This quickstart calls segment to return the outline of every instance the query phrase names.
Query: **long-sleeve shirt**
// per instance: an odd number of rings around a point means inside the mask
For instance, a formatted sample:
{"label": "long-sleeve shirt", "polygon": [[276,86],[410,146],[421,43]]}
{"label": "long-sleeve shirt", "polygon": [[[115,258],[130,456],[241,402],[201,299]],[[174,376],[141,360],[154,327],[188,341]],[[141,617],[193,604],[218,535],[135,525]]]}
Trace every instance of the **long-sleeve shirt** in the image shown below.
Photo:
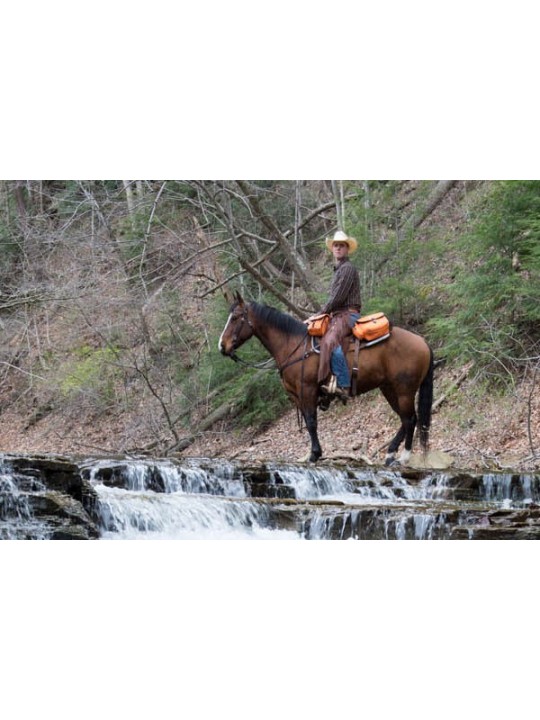
{"label": "long-sleeve shirt", "polygon": [[320,312],[325,313],[329,313],[348,308],[354,308],[360,311],[361,306],[359,273],[356,267],[352,264],[348,258],[344,258],[334,269],[334,273],[329,292],[329,299]]}

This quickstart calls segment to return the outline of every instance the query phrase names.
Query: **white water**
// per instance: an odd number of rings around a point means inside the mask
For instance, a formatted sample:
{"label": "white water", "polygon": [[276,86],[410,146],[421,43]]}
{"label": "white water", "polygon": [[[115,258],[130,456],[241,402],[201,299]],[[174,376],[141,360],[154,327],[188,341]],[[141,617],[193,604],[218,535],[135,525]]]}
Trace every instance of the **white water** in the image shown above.
{"label": "white water", "polygon": [[[200,459],[168,460],[124,459],[120,460],[89,460],[80,466],[83,478],[89,480],[97,494],[97,520],[105,539],[285,539],[436,539],[448,537],[452,526],[489,523],[486,514],[491,510],[523,507],[540,500],[540,476],[489,474],[475,478],[437,474],[407,481],[400,473],[389,470],[271,463],[266,466],[243,467],[227,461]],[[41,502],[30,496],[48,491],[33,473],[15,475],[7,462],[0,462],[0,538],[48,538],[53,530],[33,518],[32,508]]]}
{"label": "white water", "polygon": [[158,474],[163,484],[165,493],[183,492],[188,493],[200,493],[216,495],[224,495],[232,497],[245,497],[244,485],[241,479],[235,476],[235,467],[226,461],[221,461],[208,469],[207,462],[200,463],[195,460],[186,459],[180,466],[166,460],[157,461],[145,460],[112,462],[107,460],[91,461],[84,466],[89,472],[89,478],[91,482],[98,482],[100,475],[104,469],[113,469],[116,477],[121,479],[127,488],[134,491],[142,491],[148,489],[152,481],[152,476]]}
{"label": "white water", "polygon": [[[369,506],[402,503],[401,496],[413,501],[419,492],[395,473],[356,472],[354,478],[347,469],[271,464],[267,467],[270,485],[293,488],[296,500],[308,503],[310,514],[308,523],[300,521],[295,530],[278,529],[272,522],[272,506],[248,498],[241,476],[233,464],[193,460],[183,461],[180,466],[168,461],[143,461],[102,461],[89,465],[89,476],[99,494],[104,539],[119,539],[313,539],[357,537],[354,529],[358,521],[358,511],[346,506]],[[105,486],[100,480],[101,473],[113,467],[115,482],[123,481],[125,489]],[[157,470],[166,492],[154,492],[148,489]],[[340,507],[311,508],[310,501],[340,503]]]}
{"label": "white water", "polygon": [[137,492],[95,485],[98,492],[105,539],[202,539],[206,540],[269,539],[297,539],[297,533],[268,528],[269,516],[268,508],[255,502],[244,502],[204,495],[198,496],[179,493],[156,493],[151,491]]}
{"label": "white water", "polygon": [[[434,539],[445,536],[448,513],[458,509],[447,475],[433,475],[416,482],[409,482],[398,473],[390,471],[269,464],[266,469],[276,499],[288,488],[296,500],[293,511],[285,501],[258,501],[249,495],[244,479],[251,476],[232,463],[192,459],[178,464],[168,461],[103,461],[89,465],[90,476],[100,497],[99,504],[104,537],[108,539],[338,539]],[[512,490],[512,475],[486,475],[481,483],[470,491],[473,499],[464,504],[470,509],[476,510],[475,501],[489,502],[496,507],[508,507]],[[521,484],[523,503],[531,501],[533,488],[530,480]],[[125,489],[105,486],[100,479],[104,471],[112,475],[112,484],[122,483]],[[153,492],[157,476],[162,492]]]}
{"label": "white water", "polygon": [[[0,538],[9,540],[30,538],[35,539],[46,539],[49,535],[49,530],[45,525],[33,518],[28,498],[28,492],[19,487],[29,483],[29,478],[21,477],[14,474],[7,463],[0,461]],[[30,484],[36,487],[40,484],[30,478]]]}

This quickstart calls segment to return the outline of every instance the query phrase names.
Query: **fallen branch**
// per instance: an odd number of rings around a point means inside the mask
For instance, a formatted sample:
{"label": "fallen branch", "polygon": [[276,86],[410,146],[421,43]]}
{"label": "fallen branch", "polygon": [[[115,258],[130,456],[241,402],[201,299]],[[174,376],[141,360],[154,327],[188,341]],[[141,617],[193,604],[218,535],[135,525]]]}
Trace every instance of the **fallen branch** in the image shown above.
{"label": "fallen branch", "polygon": [[525,464],[540,461],[540,454],[535,454],[527,456],[519,460],[516,464],[518,467]]}
{"label": "fallen branch", "polygon": [[[501,469],[501,465],[499,461],[495,455],[484,452],[468,441],[464,438],[462,438],[462,442],[464,442],[468,447],[472,448],[475,452],[479,454],[486,469],[491,469],[493,466],[493,464],[497,466],[498,469]],[[491,465],[486,461],[491,461]]]}
{"label": "fallen branch", "polygon": [[425,206],[418,211],[415,212],[402,223],[401,227],[411,224],[413,229],[416,230],[433,212],[441,202],[448,192],[456,185],[457,181],[455,180],[448,180],[444,181],[440,180],[428,198]]}
{"label": "fallen branch", "polygon": [[225,403],[205,417],[196,427],[195,432],[185,438],[179,439],[174,444],[165,450],[165,454],[182,451],[191,445],[201,433],[207,430],[218,421],[235,417],[241,409],[241,405],[235,401]]}
{"label": "fallen branch", "polygon": [[467,377],[474,363],[470,363],[462,372],[454,382],[450,386],[446,392],[433,403],[432,408],[432,412],[434,412],[445,402],[448,397],[454,390],[458,388]]}
{"label": "fallen branch", "polygon": [[536,382],[536,378],[538,371],[540,367],[540,362],[538,362],[533,375],[531,391],[528,398],[527,405],[528,409],[527,420],[527,427],[529,444],[532,456],[536,458],[536,452],[533,441],[531,425],[532,413],[532,401],[534,393]]}

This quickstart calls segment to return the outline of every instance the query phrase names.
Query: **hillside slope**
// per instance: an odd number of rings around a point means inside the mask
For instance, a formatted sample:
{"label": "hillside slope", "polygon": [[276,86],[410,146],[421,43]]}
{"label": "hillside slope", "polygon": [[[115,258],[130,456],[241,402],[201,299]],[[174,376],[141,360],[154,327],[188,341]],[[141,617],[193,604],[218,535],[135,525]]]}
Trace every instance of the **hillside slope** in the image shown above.
{"label": "hillside slope", "polygon": [[[217,339],[226,316],[226,302],[212,289],[231,273],[230,288],[239,282],[228,255],[220,252],[221,234],[203,230],[190,209],[172,203],[150,236],[150,220],[143,222],[143,245],[136,231],[136,217],[122,215],[120,202],[106,194],[102,207],[111,211],[99,233],[93,215],[90,235],[86,218],[62,225],[54,218],[36,217],[34,235],[28,233],[19,261],[5,268],[4,278],[15,284],[1,316],[3,339],[0,380],[0,451],[83,454],[162,453],[184,443],[183,454],[293,460],[305,455],[309,441],[305,429],[299,432],[296,411],[288,409],[274,375],[273,384],[276,406],[286,408],[277,419],[253,418],[248,424],[224,414],[200,431],[199,423],[219,409],[222,396],[233,386],[247,394],[248,372],[217,353]],[[393,321],[426,335],[429,315],[448,308],[447,291],[464,260],[456,241],[469,227],[471,208],[488,188],[485,182],[454,182],[425,214],[425,200],[433,196],[433,185],[413,181],[394,184],[390,196],[384,183],[366,215],[363,204],[350,210],[362,239],[358,256],[366,310],[391,308]],[[435,403],[442,401],[433,418],[431,448],[450,453],[459,467],[538,467],[540,449],[538,385],[534,362],[512,377],[513,387],[498,395],[474,366],[444,365],[436,370]],[[326,456],[354,455],[381,462],[385,445],[397,430],[397,420],[380,395],[376,392],[320,414],[319,433]],[[315,271],[327,278],[332,271],[320,234],[332,226],[333,217],[323,216],[310,250]],[[400,212],[404,229],[394,236],[393,224]],[[275,265],[276,282],[281,282],[283,272]],[[155,203],[164,186],[156,184]],[[146,205],[151,220],[156,205]],[[406,241],[414,225],[414,243]]]}

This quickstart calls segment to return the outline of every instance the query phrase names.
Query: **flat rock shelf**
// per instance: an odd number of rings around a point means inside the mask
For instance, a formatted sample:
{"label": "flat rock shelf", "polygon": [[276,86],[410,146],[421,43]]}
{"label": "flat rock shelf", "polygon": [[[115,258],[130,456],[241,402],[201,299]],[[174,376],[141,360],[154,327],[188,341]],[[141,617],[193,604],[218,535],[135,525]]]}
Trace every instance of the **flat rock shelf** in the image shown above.
{"label": "flat rock shelf", "polygon": [[325,461],[317,465],[297,463],[247,463],[205,458],[78,458],[49,455],[4,455],[0,456],[0,539],[151,539],[390,540],[540,539],[540,474],[506,473],[479,474],[451,468],[443,471],[377,467],[351,462]]}

